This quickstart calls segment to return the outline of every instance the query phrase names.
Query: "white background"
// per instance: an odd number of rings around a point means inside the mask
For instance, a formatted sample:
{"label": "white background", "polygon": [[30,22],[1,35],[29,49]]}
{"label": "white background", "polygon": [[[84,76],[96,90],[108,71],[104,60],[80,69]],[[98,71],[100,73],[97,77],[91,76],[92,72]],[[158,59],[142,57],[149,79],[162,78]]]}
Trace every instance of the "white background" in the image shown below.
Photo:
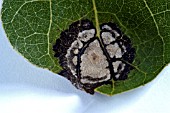
{"label": "white background", "polygon": [[[31,64],[16,52],[12,48],[12,47],[8,41],[4,32],[2,28],[2,24],[0,22],[0,113],[170,113],[170,65],[165,68],[159,75],[157,78],[150,83],[144,86],[128,92],[110,97],[104,96],[99,94],[91,95],[85,93],[74,88],[69,81],[55,74],[43,69],[36,67]],[[2,0],[0,0],[0,4],[2,4]]]}

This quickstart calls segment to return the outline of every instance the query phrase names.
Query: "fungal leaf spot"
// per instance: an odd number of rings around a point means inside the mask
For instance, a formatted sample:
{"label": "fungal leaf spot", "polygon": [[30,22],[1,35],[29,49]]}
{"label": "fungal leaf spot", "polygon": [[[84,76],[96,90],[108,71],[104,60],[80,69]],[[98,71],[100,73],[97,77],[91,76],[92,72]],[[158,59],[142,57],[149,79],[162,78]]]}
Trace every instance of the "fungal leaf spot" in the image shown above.
{"label": "fungal leaf spot", "polygon": [[[131,67],[127,62],[132,63],[134,58],[135,52],[136,51],[130,52],[129,52],[132,48],[133,50],[135,49],[131,47],[131,42],[129,38],[124,38],[125,36],[114,23],[105,23],[100,26],[101,28],[101,34],[100,38],[96,36],[96,29],[93,24],[90,20],[86,19],[87,20],[80,20],[75,22],[70,25],[68,29],[62,32],[59,39],[57,39],[56,43],[53,47],[54,52],[55,50],[55,56],[60,59],[60,64],[63,68],[63,70],[59,74],[65,77],[72,82],[73,85],[80,89],[92,94],[94,93],[94,89],[102,85],[111,83],[112,80],[124,80],[128,78],[128,74],[130,71]],[[130,61],[124,61],[124,59],[127,59],[127,54],[129,57],[133,56]],[[68,39],[67,45],[65,46],[64,47],[65,43],[63,40],[65,40]],[[128,47],[123,43],[128,43]],[[75,31],[77,31],[75,33],[71,33]]]}

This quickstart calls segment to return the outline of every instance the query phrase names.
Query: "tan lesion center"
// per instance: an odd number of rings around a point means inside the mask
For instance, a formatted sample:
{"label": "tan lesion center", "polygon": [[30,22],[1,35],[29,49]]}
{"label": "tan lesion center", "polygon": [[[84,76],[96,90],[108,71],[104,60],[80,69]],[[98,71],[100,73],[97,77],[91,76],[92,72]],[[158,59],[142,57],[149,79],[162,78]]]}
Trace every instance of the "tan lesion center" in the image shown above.
{"label": "tan lesion center", "polygon": [[95,64],[99,62],[100,58],[100,57],[97,53],[93,52],[89,54],[88,53],[88,57],[87,55],[88,59],[92,62],[91,63]]}
{"label": "tan lesion center", "polygon": [[[110,74],[110,70],[107,68],[109,65],[107,61],[107,59],[105,55],[104,55],[102,50],[101,48],[98,40],[96,40],[91,43],[90,42],[89,48],[88,46],[84,53],[81,57],[81,61],[82,61],[80,65],[82,67],[80,67],[82,79],[81,80],[82,83],[96,83],[105,81],[109,80],[111,75]],[[88,76],[90,78],[96,79],[96,80],[96,81],[90,81],[88,78],[87,80]],[[98,79],[101,79],[99,78],[104,78],[106,79],[97,80]]]}

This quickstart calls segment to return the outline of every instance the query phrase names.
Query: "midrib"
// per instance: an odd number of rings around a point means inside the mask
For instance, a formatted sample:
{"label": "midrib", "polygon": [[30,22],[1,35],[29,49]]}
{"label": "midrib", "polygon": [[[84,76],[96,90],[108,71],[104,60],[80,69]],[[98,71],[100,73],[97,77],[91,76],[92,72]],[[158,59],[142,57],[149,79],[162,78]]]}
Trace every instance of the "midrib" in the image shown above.
{"label": "midrib", "polygon": [[92,0],[93,4],[93,8],[95,16],[96,27],[97,35],[98,39],[100,36],[100,29],[99,25],[98,14],[96,6],[96,4],[95,0]]}

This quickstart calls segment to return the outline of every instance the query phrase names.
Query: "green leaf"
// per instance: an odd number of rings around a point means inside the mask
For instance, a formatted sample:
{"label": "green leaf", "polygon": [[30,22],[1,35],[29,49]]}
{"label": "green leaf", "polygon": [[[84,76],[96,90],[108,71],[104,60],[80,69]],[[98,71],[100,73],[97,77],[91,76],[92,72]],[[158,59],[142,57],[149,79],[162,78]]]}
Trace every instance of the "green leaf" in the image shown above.
{"label": "green leaf", "polygon": [[103,23],[110,22],[116,23],[123,32],[128,36],[129,36],[133,44],[133,46],[136,50],[136,56],[134,61],[131,65],[135,68],[129,73],[127,80],[121,81],[114,81],[112,85],[105,85],[98,88],[95,90],[98,92],[110,95],[112,95],[136,88],[147,83],[155,78],[160,72],[170,61],[170,0],[3,0],[3,7],[1,13],[2,18],[3,26],[6,32],[8,38],[14,49],[20,53],[33,64],[43,68],[49,69],[51,72],[57,73],[62,69],[59,65],[58,60],[54,56],[54,52],[52,51],[52,47],[62,31],[68,28],[70,24],[78,20],[83,19],[87,19],[92,20],[96,27],[98,35],[100,30],[99,25]]}

